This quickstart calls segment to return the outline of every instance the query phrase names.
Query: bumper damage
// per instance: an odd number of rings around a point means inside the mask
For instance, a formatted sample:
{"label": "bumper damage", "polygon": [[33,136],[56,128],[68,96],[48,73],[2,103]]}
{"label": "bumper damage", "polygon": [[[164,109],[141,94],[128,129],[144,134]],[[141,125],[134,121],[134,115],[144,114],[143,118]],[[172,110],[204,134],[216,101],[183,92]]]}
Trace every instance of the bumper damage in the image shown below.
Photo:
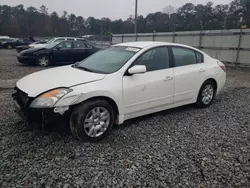
{"label": "bumper damage", "polygon": [[34,99],[35,98],[30,98],[23,92],[15,88],[16,92],[12,94],[14,105],[15,112],[27,123],[29,128],[36,129],[41,129],[52,126],[62,126],[64,127],[68,125],[70,115],[69,108],[70,107],[50,108],[42,109],[30,108],[29,106]]}

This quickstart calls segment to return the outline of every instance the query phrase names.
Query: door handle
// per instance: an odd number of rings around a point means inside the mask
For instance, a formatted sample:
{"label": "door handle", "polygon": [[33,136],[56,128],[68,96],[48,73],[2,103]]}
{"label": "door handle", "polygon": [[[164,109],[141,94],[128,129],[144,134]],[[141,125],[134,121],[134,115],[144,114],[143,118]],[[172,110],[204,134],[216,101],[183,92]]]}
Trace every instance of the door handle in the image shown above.
{"label": "door handle", "polygon": [[201,68],[199,71],[201,73],[206,71],[206,70]]}
{"label": "door handle", "polygon": [[168,77],[165,77],[164,81],[169,81],[173,79],[174,78],[170,76],[166,76]]}

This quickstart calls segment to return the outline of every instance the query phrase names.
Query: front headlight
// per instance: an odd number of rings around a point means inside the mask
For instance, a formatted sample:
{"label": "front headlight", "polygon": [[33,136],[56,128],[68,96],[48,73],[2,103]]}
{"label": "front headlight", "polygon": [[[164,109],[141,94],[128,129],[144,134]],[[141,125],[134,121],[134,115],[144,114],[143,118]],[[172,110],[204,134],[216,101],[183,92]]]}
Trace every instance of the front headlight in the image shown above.
{"label": "front headlight", "polygon": [[58,88],[60,89],[55,89],[45,93],[36,98],[31,104],[30,107],[33,108],[50,108],[54,106],[61,98],[67,94],[72,91],[72,89],[64,88]]}

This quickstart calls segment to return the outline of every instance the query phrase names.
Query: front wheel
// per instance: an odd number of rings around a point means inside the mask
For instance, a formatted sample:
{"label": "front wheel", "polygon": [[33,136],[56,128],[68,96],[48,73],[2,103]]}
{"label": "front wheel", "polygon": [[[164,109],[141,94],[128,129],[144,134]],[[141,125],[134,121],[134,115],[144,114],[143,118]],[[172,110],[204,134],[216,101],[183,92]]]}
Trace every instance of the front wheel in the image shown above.
{"label": "front wheel", "polygon": [[50,65],[51,64],[51,60],[49,56],[46,55],[43,55],[39,56],[36,60],[36,64],[42,67],[46,67]]}
{"label": "front wheel", "polygon": [[205,82],[201,87],[197,100],[196,105],[199,107],[204,108],[210,106],[212,103],[216,93],[216,90],[215,83],[212,81],[209,80]]}
{"label": "front wheel", "polygon": [[70,119],[70,128],[73,135],[77,138],[83,141],[88,141],[93,142],[98,141],[102,139],[107,136],[110,131],[111,130],[114,123],[114,111],[112,107],[107,101],[103,100],[90,100],[75,108],[72,113]]}

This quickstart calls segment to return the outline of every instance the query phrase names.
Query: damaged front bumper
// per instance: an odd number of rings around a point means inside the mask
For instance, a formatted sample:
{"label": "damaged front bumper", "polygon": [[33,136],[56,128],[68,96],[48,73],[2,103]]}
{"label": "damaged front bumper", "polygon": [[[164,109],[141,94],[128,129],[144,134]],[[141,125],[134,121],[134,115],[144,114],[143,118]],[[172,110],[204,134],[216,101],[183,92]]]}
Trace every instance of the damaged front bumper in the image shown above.
{"label": "damaged front bumper", "polygon": [[[35,108],[31,108],[29,107],[34,98],[30,98],[27,94],[17,88],[15,88],[15,93],[12,94],[13,99],[14,103],[15,112],[24,120],[30,125],[30,127],[41,129],[44,128],[49,125],[49,126],[58,125],[63,125],[68,124],[69,116],[69,112],[68,108],[61,109],[55,108],[45,108],[41,109]],[[63,110],[67,110],[67,112],[63,112]]]}

